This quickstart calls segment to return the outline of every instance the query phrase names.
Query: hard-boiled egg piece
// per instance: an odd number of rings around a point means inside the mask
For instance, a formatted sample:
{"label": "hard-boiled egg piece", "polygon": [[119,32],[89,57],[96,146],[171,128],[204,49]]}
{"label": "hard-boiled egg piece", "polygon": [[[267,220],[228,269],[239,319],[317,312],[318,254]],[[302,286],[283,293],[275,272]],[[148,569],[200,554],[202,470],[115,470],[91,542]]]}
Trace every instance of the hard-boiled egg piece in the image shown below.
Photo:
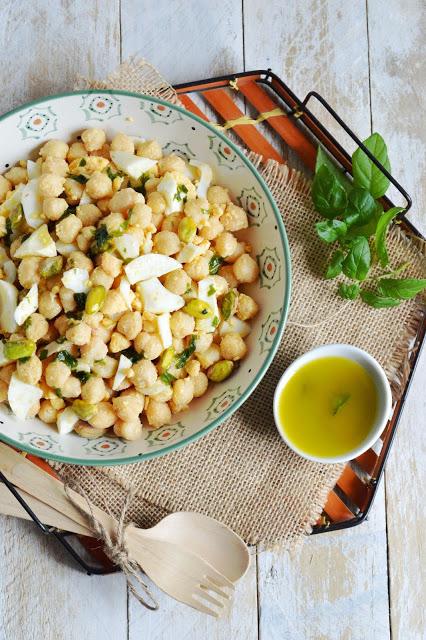
{"label": "hard-boiled egg piece", "polygon": [[8,394],[8,403],[13,413],[21,420],[25,420],[30,410],[41,398],[43,394],[42,390],[37,386],[25,383],[20,380],[14,372],[9,383]]}
{"label": "hard-boiled egg piece", "polygon": [[172,346],[172,335],[170,325],[170,313],[164,313],[157,316],[157,323],[158,331],[164,350]]}
{"label": "hard-boiled egg piece", "polygon": [[140,178],[142,174],[153,168],[157,163],[158,161],[147,158],[134,155],[128,152],[120,151],[113,151],[110,153],[112,161],[113,161],[117,168],[136,180]]}
{"label": "hard-boiled egg piece", "polygon": [[5,357],[4,352],[4,344],[0,339],[0,367],[5,365],[9,363],[10,361],[9,359]]}
{"label": "hard-boiled egg piece", "polygon": [[197,174],[198,183],[196,187],[198,197],[207,198],[207,191],[213,179],[213,173],[211,168],[208,164],[200,162],[195,160],[191,160],[190,165],[196,168]]}
{"label": "hard-boiled egg piece", "polygon": [[166,208],[165,213],[168,215],[174,212],[178,212],[183,210],[184,200],[185,193],[180,194],[178,190],[178,184],[175,178],[170,172],[166,172],[163,178],[162,178],[157,186],[157,191],[163,194],[166,201]]}
{"label": "hard-boiled egg piece", "polygon": [[198,282],[198,299],[208,303],[213,311],[213,316],[209,318],[199,319],[196,322],[197,330],[207,333],[211,333],[215,331],[220,321],[220,315],[217,300],[216,290],[214,284],[214,278],[210,277],[207,277]]}
{"label": "hard-boiled egg piece", "polygon": [[144,254],[148,254],[152,252],[153,246],[152,234],[151,232],[147,232],[141,248],[141,252]]}
{"label": "hard-boiled egg piece", "polygon": [[42,225],[43,221],[41,216],[42,210],[42,200],[39,194],[39,182],[38,177],[29,181],[24,187],[22,194],[22,198],[21,202],[25,218],[28,225],[33,228],[37,228]]}
{"label": "hard-boiled egg piece", "polygon": [[79,416],[75,413],[71,407],[67,407],[58,415],[57,422],[57,426],[58,432],[62,435],[68,434],[72,432],[76,424],[79,420]]}
{"label": "hard-boiled egg piece", "polygon": [[80,205],[93,203],[93,201],[87,194],[86,190],[84,190],[80,200]]}
{"label": "hard-boiled egg piece", "polygon": [[79,250],[78,246],[74,244],[68,244],[58,240],[56,242],[56,246],[57,252],[61,255],[65,256],[69,256],[72,252],[77,251]]}
{"label": "hard-boiled egg piece", "polygon": [[91,368],[89,364],[81,359],[80,357],[78,360],[77,358],[77,363],[75,367],[75,371],[78,372],[80,371],[89,373],[91,372]]}
{"label": "hard-boiled egg piece", "polygon": [[147,280],[155,277],[159,277],[177,269],[182,268],[182,265],[176,260],[168,256],[160,254],[147,254],[139,257],[133,260],[124,267],[128,280],[132,285],[143,280]]}
{"label": "hard-boiled egg piece", "polygon": [[0,282],[0,329],[5,332],[12,333],[16,330],[17,326],[14,316],[17,305],[18,291],[14,285],[1,279]]}
{"label": "hard-boiled egg piece", "polygon": [[223,321],[220,326],[219,331],[220,335],[224,335],[228,333],[238,333],[242,338],[246,337],[250,333],[251,329],[250,324],[241,320],[235,316],[231,316],[227,321]]}
{"label": "hard-boiled egg piece", "polygon": [[126,233],[121,236],[114,239],[114,245],[118,252],[119,252],[123,259],[135,258],[139,256],[139,241],[135,234]]}
{"label": "hard-boiled egg piece", "polygon": [[191,243],[187,243],[181,250],[177,255],[176,258],[180,263],[185,263],[190,262],[199,256],[204,254],[208,250],[210,245],[208,240],[202,242],[198,245]]}
{"label": "hard-boiled egg piece", "polygon": [[158,279],[159,278],[152,278],[138,283],[137,287],[141,298],[144,310],[153,313],[159,314],[176,311],[184,306],[185,302],[181,296],[174,294],[164,287]]}
{"label": "hard-boiled egg piece", "polygon": [[62,282],[66,288],[71,289],[75,293],[86,293],[90,290],[89,279],[89,273],[87,269],[81,268],[73,268],[64,272],[62,278],[61,277]]}
{"label": "hard-boiled egg piece", "polygon": [[38,285],[34,284],[30,289],[25,297],[21,301],[16,308],[14,313],[14,317],[16,322],[19,326],[23,325],[26,319],[36,311],[38,307]]}
{"label": "hard-boiled egg piece", "polygon": [[51,257],[55,257],[57,254],[55,243],[49,234],[47,225],[43,224],[30,235],[20,246],[15,253],[15,258],[22,258],[28,256]]}
{"label": "hard-boiled egg piece", "polygon": [[12,284],[15,282],[17,275],[17,270],[15,265],[13,261],[11,260],[6,260],[2,265],[2,269],[5,275],[5,277],[6,281]]}
{"label": "hard-boiled egg piece", "polygon": [[119,291],[125,302],[129,310],[133,309],[132,308],[132,303],[135,297],[135,293],[131,290],[131,286],[129,281],[124,275],[120,281],[119,287]]}
{"label": "hard-boiled egg piece", "polygon": [[57,342],[58,341],[53,341],[41,349],[40,353],[42,351],[46,351],[46,358],[62,350],[69,351],[73,344],[69,341]]}
{"label": "hard-boiled egg piece", "polygon": [[132,366],[132,361],[124,355],[120,355],[118,366],[114,379],[112,388],[117,391],[120,386],[125,380],[128,373]]}
{"label": "hard-boiled egg piece", "polygon": [[17,209],[21,202],[22,195],[25,185],[20,184],[4,202],[0,206],[0,215],[7,217]]}
{"label": "hard-boiled egg piece", "polygon": [[154,384],[149,387],[142,388],[140,391],[143,395],[150,396],[154,396],[167,391],[170,390],[170,386],[159,378],[158,378]]}
{"label": "hard-boiled egg piece", "polygon": [[41,176],[41,164],[33,161],[32,160],[28,160],[26,170],[27,168],[28,180],[30,181],[37,178]]}

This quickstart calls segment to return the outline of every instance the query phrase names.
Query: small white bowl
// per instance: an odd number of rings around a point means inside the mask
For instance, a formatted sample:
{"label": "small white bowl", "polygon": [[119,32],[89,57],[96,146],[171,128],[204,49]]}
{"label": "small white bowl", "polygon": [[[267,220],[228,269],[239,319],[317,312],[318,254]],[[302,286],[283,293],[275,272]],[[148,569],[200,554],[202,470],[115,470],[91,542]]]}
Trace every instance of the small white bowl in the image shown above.
{"label": "small white bowl", "polygon": [[[294,361],[286,370],[279,381],[275,391],[273,407],[275,424],[280,435],[286,444],[295,452],[306,459],[324,463],[335,463],[348,461],[358,456],[370,448],[377,440],[384,429],[392,414],[392,398],[391,389],[385,373],[380,364],[368,353],[356,347],[345,344],[330,344],[318,347],[304,354]],[[312,456],[295,446],[293,442],[288,439],[280,425],[278,408],[281,392],[289,380],[301,367],[310,362],[325,357],[342,357],[350,359],[360,364],[372,377],[376,387],[378,403],[377,415],[368,435],[358,447],[349,451],[343,455],[330,457],[322,457]]]}

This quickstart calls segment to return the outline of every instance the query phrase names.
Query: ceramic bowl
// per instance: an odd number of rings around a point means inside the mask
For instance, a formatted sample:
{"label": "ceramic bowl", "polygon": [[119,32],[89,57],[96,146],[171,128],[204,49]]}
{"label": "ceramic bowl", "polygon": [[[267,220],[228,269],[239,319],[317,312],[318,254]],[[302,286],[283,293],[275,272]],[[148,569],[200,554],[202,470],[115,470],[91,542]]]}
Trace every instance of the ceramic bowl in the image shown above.
{"label": "ceramic bowl", "polygon": [[[392,414],[392,395],[390,385],[382,367],[369,353],[354,346],[345,344],[330,344],[317,347],[299,357],[288,367],[279,381],[274,396],[274,418],[277,429],[284,442],[295,452],[306,459],[326,463],[337,463],[352,460],[366,451],[378,440]],[[317,359],[326,357],[341,357],[350,359],[361,365],[371,376],[375,384],[377,395],[377,408],[376,417],[367,436],[358,447],[338,456],[328,457],[313,457],[297,447],[286,435],[280,421],[278,409],[281,392],[289,380],[302,366]]]}
{"label": "ceramic bowl", "polygon": [[211,386],[205,396],[192,402],[189,410],[178,415],[173,424],[153,431],[146,430],[140,440],[131,443],[114,437],[105,436],[90,441],[73,434],[60,436],[55,429],[35,418],[22,422],[12,415],[5,404],[0,405],[0,438],[17,447],[43,457],[71,463],[94,465],[109,465],[139,461],[172,451],[203,436],[229,417],[251,394],[266,372],[280,342],[288,310],[290,294],[290,262],[288,242],[280,214],[262,178],[242,152],[215,128],[180,107],[146,96],[126,92],[101,90],[71,93],[47,97],[25,105],[0,118],[0,174],[21,159],[35,158],[39,147],[48,139],[55,138],[67,141],[74,138],[87,127],[103,127],[109,138],[121,131],[135,138],[156,139],[161,143],[165,154],[174,153],[187,159],[196,158],[213,166],[216,182],[229,188],[232,195],[248,212],[251,226],[244,233],[251,243],[260,268],[259,282],[246,289],[260,304],[260,312],[252,324],[252,331],[248,339],[249,352],[236,373],[225,382]]}

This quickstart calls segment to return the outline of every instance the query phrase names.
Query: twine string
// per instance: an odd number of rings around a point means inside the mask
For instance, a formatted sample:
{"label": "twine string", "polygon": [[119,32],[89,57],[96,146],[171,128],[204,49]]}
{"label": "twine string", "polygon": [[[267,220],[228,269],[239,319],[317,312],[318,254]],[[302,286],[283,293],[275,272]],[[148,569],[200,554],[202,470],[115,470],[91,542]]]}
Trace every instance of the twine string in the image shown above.
{"label": "twine string", "polygon": [[[131,593],[141,605],[150,610],[158,610],[159,606],[148,586],[143,580],[140,575],[143,570],[138,562],[130,559],[125,541],[125,535],[129,526],[135,526],[130,522],[126,522],[126,514],[135,493],[135,489],[131,488],[127,493],[126,498],[117,523],[115,532],[113,537],[94,514],[93,507],[87,495],[81,487],[72,482],[69,482],[64,485],[66,495],[70,501],[88,521],[90,527],[95,533],[97,538],[103,542],[105,552],[113,563],[121,568],[126,578],[127,585]],[[76,491],[85,501],[87,507],[87,511],[75,500],[70,490]],[[132,579],[136,581],[139,589],[134,586]]]}

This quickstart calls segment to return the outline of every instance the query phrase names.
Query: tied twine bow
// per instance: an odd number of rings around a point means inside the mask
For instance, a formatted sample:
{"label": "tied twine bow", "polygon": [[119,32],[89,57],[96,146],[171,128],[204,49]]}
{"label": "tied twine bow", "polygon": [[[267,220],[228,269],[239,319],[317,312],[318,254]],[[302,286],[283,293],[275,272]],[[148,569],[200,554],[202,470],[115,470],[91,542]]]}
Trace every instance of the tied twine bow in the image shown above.
{"label": "tied twine bow", "polygon": [[[137,562],[129,558],[128,552],[125,541],[125,535],[128,527],[133,526],[131,522],[125,522],[125,518],[127,511],[135,493],[135,489],[130,489],[127,494],[116,528],[114,537],[111,536],[107,530],[95,516],[93,510],[92,505],[86,493],[79,486],[77,492],[77,486],[73,483],[68,482],[65,486],[65,492],[69,500],[88,521],[90,527],[95,534],[97,538],[103,542],[105,553],[115,565],[120,567],[126,578],[128,588],[132,594],[140,604],[150,610],[158,610],[159,606],[148,586],[142,579],[140,575],[142,568]],[[87,505],[87,511],[81,507],[71,494],[70,489],[79,494],[85,501]],[[136,581],[140,590],[133,585],[132,578]]]}

